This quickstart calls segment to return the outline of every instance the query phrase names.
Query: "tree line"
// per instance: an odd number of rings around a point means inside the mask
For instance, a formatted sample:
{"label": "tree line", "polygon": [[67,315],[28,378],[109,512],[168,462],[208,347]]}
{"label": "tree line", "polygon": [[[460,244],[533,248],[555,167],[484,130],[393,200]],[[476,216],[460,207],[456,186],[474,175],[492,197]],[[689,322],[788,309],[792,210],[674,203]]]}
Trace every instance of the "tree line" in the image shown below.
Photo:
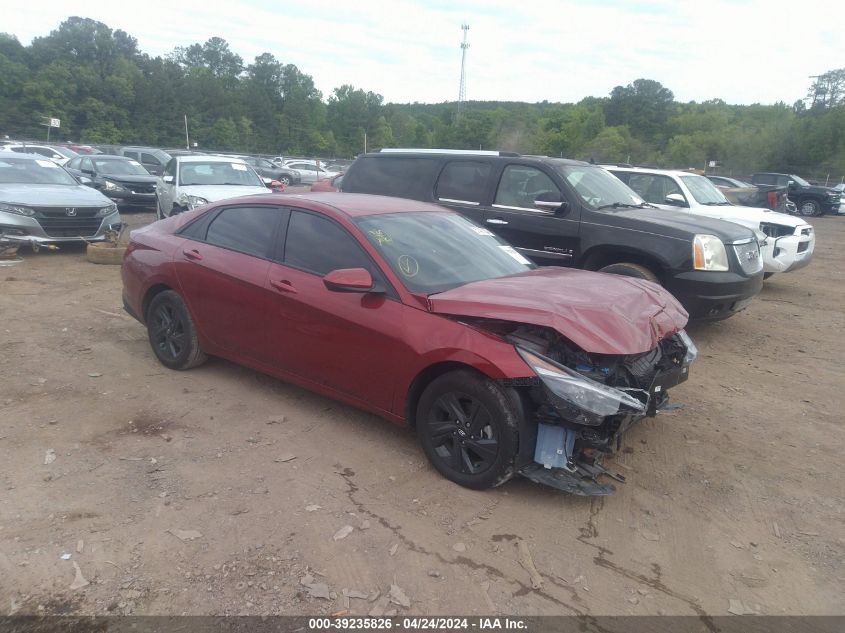
{"label": "tree line", "polygon": [[435,147],[465,149],[496,149],[608,162],[625,162],[682,168],[702,166],[716,160],[722,173],[744,174],[760,170],[779,170],[840,180],[845,172],[845,69],[832,70],[813,79],[807,98],[790,105],[730,105],[721,100],[683,103],[676,101],[671,90],[654,80],[642,79],[614,88],[608,97],[587,97],[576,103],[468,102],[463,104],[385,103],[382,95],[344,84],[324,98],[311,76],[265,52],[248,64],[220,37],[174,49],[169,55],[153,57],[139,50],[136,38],[90,18],[71,17],[49,34],[24,47],[13,35],[0,33],[0,136],[44,139],[43,117],[60,118],[62,127],[54,132],[59,138],[94,144],[146,144],[165,147],[185,146],[184,115],[188,117],[191,138],[200,149],[249,153],[351,157],[369,147]]}

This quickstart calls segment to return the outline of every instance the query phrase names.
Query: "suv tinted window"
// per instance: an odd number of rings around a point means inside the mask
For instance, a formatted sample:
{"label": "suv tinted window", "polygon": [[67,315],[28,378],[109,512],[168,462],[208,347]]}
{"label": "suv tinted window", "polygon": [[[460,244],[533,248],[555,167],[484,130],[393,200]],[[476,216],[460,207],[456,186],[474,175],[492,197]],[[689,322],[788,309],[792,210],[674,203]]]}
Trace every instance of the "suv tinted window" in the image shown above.
{"label": "suv tinted window", "polygon": [[361,157],[355,162],[343,182],[343,191],[384,195],[427,201],[432,197],[431,183],[439,165],[439,159],[424,157],[415,158],[407,157],[394,157],[386,155],[385,157],[367,156]]}
{"label": "suv tinted window", "polygon": [[505,168],[501,178],[494,203],[495,206],[517,207],[535,210],[534,203],[538,196],[545,193],[552,193],[560,195],[559,189],[545,173],[533,167],[522,165],[510,165]]}
{"label": "suv tinted window", "polygon": [[435,194],[438,199],[465,202],[479,203],[484,202],[485,186],[491,170],[491,164],[475,161],[451,161],[446,164],[439,177],[435,189]]}
{"label": "suv tinted window", "polygon": [[177,162],[175,158],[172,158],[168,163],[165,169],[164,175],[168,175],[173,177],[175,182],[176,173],[177,169]]}
{"label": "suv tinted window", "polygon": [[259,257],[268,257],[271,247],[276,226],[280,213],[279,209],[272,207],[235,207],[225,209],[214,218],[208,227],[206,239],[208,243]]}
{"label": "suv tinted window", "polygon": [[375,276],[376,271],[370,259],[357,242],[345,229],[329,219],[309,213],[293,210],[288,225],[284,259],[286,264],[322,275],[336,269],[364,267]]}

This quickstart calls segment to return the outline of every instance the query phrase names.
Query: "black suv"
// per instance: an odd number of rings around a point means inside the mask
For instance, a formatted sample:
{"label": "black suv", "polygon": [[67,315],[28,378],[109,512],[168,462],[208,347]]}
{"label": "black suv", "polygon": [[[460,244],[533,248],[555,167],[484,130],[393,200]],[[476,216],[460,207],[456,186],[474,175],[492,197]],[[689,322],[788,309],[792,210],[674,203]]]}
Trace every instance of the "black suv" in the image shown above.
{"label": "black suv", "polygon": [[432,202],[454,209],[513,244],[518,252],[541,265],[569,266],[626,275],[661,283],[681,301],[693,319],[723,319],[744,308],[761,289],[763,273],[757,238],[748,228],[732,223],[669,211],[656,212],[629,188],[601,167],[578,161],[501,152],[468,152],[444,150],[384,150],[360,156],[350,167],[341,185],[344,192],[379,194]]}
{"label": "black suv", "polygon": [[840,201],[840,195],[836,190],[826,187],[813,185],[797,175],[778,173],[757,173],[752,176],[751,182],[756,185],[774,185],[788,187],[788,198],[796,204],[798,213],[804,216],[820,216],[826,213],[837,214]]}

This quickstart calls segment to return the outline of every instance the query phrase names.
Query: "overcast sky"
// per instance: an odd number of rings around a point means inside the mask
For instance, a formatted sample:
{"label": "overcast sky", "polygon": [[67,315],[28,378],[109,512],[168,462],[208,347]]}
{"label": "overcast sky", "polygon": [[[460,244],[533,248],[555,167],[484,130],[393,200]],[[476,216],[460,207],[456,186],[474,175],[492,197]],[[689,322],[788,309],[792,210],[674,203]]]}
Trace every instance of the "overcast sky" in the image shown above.
{"label": "overcast sky", "polygon": [[69,15],[90,17],[136,37],[142,51],[159,56],[179,47],[220,35],[248,63],[265,51],[311,75],[326,98],[336,86],[346,83],[384,95],[386,102],[440,102],[458,99],[463,21],[470,25],[467,64],[467,99],[494,100],[573,102],[587,96],[606,96],[613,87],[641,77],[661,81],[681,101],[719,99],[738,104],[788,102],[804,97],[812,76],[845,65],[845,3],[840,0],[791,2],[780,0],[635,1],[499,0],[346,0],[316,1],[244,0],[221,2],[205,0],[142,0],[138,2],[1,0],[0,30],[14,34],[26,45],[36,36],[47,34]]}

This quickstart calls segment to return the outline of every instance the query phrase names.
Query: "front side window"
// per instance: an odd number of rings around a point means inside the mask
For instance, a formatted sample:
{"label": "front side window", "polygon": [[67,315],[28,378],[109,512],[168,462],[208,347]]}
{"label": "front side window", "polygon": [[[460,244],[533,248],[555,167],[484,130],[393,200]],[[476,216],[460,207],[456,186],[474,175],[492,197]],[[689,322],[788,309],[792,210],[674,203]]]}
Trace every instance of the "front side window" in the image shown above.
{"label": "front side window", "polygon": [[680,177],[693,197],[699,204],[708,205],[725,205],[729,204],[728,200],[720,190],[713,185],[713,183],[703,176],[693,175]]}
{"label": "front side window", "polygon": [[451,161],[446,164],[439,177],[435,189],[435,194],[438,199],[446,201],[467,202],[478,204],[484,201],[485,191],[485,186],[491,170],[491,164],[475,161]]}
{"label": "front side window", "polygon": [[141,162],[154,165],[158,165],[162,162],[158,158],[150,154],[146,153],[141,153]]}
{"label": "front side window", "polygon": [[164,174],[165,175],[173,177],[175,182],[177,167],[177,160],[173,157],[168,163],[165,169]]}
{"label": "front side window", "polygon": [[544,194],[560,196],[560,191],[548,175],[533,167],[521,165],[511,165],[506,167],[501,177],[493,206],[515,207],[536,210],[534,204],[538,197]]}
{"label": "front side window", "polygon": [[225,209],[212,220],[208,227],[206,241],[211,244],[255,256],[265,258],[269,256],[276,227],[280,213],[279,209],[274,207],[235,207]]}
{"label": "front side window", "polygon": [[343,228],[331,220],[314,214],[294,210],[291,214],[287,232],[284,261],[288,265],[321,275],[325,275],[332,270],[350,268],[364,268],[370,271],[375,277],[377,272],[370,259],[355,239]]}
{"label": "front side window", "polygon": [[654,204],[666,204],[666,197],[670,194],[678,194],[683,197],[682,191],[672,178],[661,175],[649,174],[629,173],[628,184],[633,191],[634,191],[647,202]]}
{"label": "front side window", "polygon": [[[793,174],[788,177],[794,181],[794,182],[800,186],[805,187],[809,187],[811,186],[809,182],[802,178],[798,176]],[[785,186],[788,183],[784,183]]]}

